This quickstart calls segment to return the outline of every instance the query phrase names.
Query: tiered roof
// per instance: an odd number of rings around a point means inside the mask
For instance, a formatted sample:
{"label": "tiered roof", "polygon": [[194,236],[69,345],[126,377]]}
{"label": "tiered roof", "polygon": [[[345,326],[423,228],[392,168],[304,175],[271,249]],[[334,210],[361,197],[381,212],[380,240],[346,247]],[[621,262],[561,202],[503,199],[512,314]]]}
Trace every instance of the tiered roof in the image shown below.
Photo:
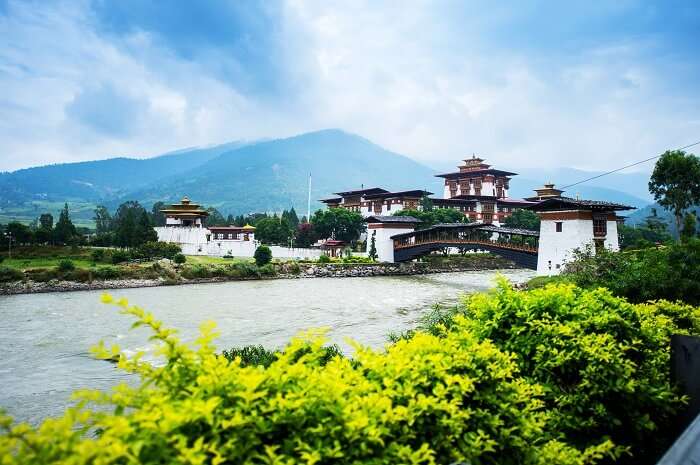
{"label": "tiered roof", "polygon": [[200,205],[192,203],[189,198],[186,196],[181,199],[180,203],[171,205],[167,208],[159,210],[167,216],[174,217],[189,217],[193,216],[200,217],[206,217],[210,215],[206,210],[202,209]]}

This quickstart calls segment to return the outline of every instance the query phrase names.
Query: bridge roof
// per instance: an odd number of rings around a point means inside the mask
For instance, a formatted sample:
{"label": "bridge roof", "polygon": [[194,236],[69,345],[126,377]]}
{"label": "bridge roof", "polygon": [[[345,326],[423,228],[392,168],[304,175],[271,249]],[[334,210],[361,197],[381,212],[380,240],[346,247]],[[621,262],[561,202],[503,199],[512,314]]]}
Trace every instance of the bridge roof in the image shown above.
{"label": "bridge roof", "polygon": [[445,223],[437,224],[427,228],[395,235],[390,237],[393,239],[398,239],[432,231],[454,229],[477,229],[485,231],[535,237],[539,237],[539,232],[525,229],[500,227],[478,222],[473,223]]}
{"label": "bridge roof", "polygon": [[564,209],[569,210],[573,209],[582,210],[604,211],[629,210],[636,209],[634,207],[616,203],[604,201],[576,199],[567,197],[556,197],[543,200],[527,208],[534,211],[555,211]]}

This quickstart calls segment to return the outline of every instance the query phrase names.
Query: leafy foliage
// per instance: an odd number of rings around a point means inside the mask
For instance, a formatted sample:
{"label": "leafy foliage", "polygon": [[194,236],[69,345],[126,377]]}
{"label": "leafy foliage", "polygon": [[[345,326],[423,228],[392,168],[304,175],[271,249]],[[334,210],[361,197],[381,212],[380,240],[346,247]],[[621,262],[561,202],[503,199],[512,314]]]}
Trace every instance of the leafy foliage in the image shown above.
{"label": "leafy foliage", "polygon": [[176,253],[173,257],[174,264],[175,263],[179,265],[184,264],[186,261],[186,256],[181,253]]}
{"label": "leafy foliage", "polygon": [[692,154],[687,154],[683,151],[675,150],[665,152],[657,162],[649,182],[649,190],[660,205],[671,210],[676,218],[677,227],[681,232],[681,224],[684,212],[691,206],[700,204],[700,158]]}
{"label": "leafy foliage", "polygon": [[356,241],[365,229],[363,217],[359,213],[348,210],[344,208],[330,208],[326,210],[317,210],[310,219],[319,238],[332,238],[350,243]]}
{"label": "leafy foliage", "polygon": [[59,271],[65,272],[75,270],[75,265],[72,261],[68,259],[64,259],[59,262],[58,267],[57,267]]}
{"label": "leafy foliage", "polygon": [[540,225],[540,219],[538,215],[531,210],[519,209],[514,212],[504,220],[505,227],[524,229],[539,231]]}
{"label": "leafy foliage", "polygon": [[454,209],[434,209],[428,211],[405,209],[395,213],[394,216],[411,216],[420,220],[422,222],[417,225],[416,229],[424,229],[433,225],[443,223],[469,223],[469,218],[459,211]]}
{"label": "leafy foliage", "polygon": [[257,266],[261,266],[266,265],[270,263],[272,259],[272,252],[270,248],[266,246],[262,245],[257,247],[254,253],[254,258]]}
{"label": "leafy foliage", "polygon": [[620,448],[628,448],[637,457],[652,457],[669,444],[670,421],[682,402],[670,385],[669,362],[669,341],[672,334],[700,334],[700,309],[665,301],[634,305],[614,296],[606,289],[583,290],[570,284],[552,285],[528,292],[517,292],[503,280],[491,294],[474,296],[466,300],[464,312],[470,317],[470,327],[479,339],[493,341],[500,349],[516,354],[520,369],[527,378],[544,386],[546,404],[553,410],[554,427],[579,446],[594,444],[609,437]]}
{"label": "leafy foliage", "polygon": [[577,251],[570,262],[565,267],[562,277],[586,288],[606,287],[616,295],[625,297],[634,302],[640,302],[656,299],[679,300],[696,305],[700,305],[700,238],[691,238],[684,242],[660,248],[653,248],[624,252],[613,252],[602,250],[595,253],[589,248]]}
{"label": "leafy foliage", "polygon": [[[172,329],[167,329],[149,313],[122,300],[117,303],[123,312],[137,317],[136,325],[150,328],[166,362],[157,368],[136,358],[129,359],[115,347],[98,346],[94,351],[98,357],[118,361],[118,367],[142,376],[141,386],[121,385],[111,393],[78,392],[79,406],[69,409],[63,418],[46,421],[37,431],[25,425],[12,426],[6,417],[0,423],[7,433],[0,437],[0,453],[8,463],[135,463],[144,464],[167,463],[321,463],[428,464],[456,462],[514,464],[593,464],[611,449],[607,442],[582,452],[553,437],[548,428],[549,414],[542,408],[543,389],[519,377],[516,360],[488,341],[478,341],[468,330],[468,320],[456,317],[451,331],[439,336],[421,333],[378,352],[357,345],[353,361],[336,355],[328,361],[322,333],[312,331],[293,339],[269,366],[243,366],[237,356],[231,361],[217,354],[212,342],[215,336],[213,323],[203,324],[196,350],[181,343]],[[89,402],[113,406],[111,410],[86,408]],[[88,438],[87,431],[100,431],[96,436]]]}
{"label": "leafy foliage", "polygon": [[370,241],[370,246],[368,252],[368,256],[372,261],[376,261],[378,257],[378,255],[376,247],[376,229],[372,234]]}

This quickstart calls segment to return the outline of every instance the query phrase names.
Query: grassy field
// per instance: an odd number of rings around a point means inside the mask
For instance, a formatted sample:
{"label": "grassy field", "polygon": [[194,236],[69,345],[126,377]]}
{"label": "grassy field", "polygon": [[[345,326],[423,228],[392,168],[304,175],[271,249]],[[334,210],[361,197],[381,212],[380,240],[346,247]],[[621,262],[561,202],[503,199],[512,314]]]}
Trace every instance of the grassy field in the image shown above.
{"label": "grassy field", "polygon": [[[43,213],[52,213],[55,223],[58,219],[61,210],[64,206],[64,202],[60,202],[36,200],[22,205],[18,205],[6,206],[0,209],[0,224],[5,224],[16,221],[26,224],[30,224]],[[95,204],[81,201],[75,201],[67,200],[72,221],[75,226],[94,228],[94,222],[93,220]]]}

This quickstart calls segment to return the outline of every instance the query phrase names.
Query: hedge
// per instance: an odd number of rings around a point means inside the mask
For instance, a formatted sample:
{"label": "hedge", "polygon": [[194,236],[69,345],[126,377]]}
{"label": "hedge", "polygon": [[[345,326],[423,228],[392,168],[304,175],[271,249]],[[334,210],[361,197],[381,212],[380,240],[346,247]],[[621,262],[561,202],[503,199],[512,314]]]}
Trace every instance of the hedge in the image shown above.
{"label": "hedge", "polygon": [[[7,432],[0,438],[0,455],[4,463],[234,464],[342,463],[403,464],[427,464],[463,462],[478,464],[593,464],[612,449],[608,442],[582,452],[557,439],[548,427],[551,415],[544,409],[542,388],[519,377],[516,359],[487,341],[478,341],[466,328],[466,320],[456,321],[454,330],[442,337],[421,333],[379,351],[357,346],[354,360],[337,356],[328,361],[322,333],[314,330],[294,339],[269,367],[242,366],[238,357],[231,361],[216,353],[213,324],[204,324],[195,349],[183,344],[153,316],[123,300],[118,303],[123,312],[137,317],[136,326],[147,326],[161,345],[166,364],[156,367],[101,345],[94,350],[97,356],[108,360],[118,356],[118,367],[141,375],[141,386],[121,385],[108,394],[89,390],[75,395],[81,402],[59,419],[47,420],[37,431],[25,425],[12,426],[6,417],[0,422]],[[110,405],[111,409],[87,407],[91,403]]]}

